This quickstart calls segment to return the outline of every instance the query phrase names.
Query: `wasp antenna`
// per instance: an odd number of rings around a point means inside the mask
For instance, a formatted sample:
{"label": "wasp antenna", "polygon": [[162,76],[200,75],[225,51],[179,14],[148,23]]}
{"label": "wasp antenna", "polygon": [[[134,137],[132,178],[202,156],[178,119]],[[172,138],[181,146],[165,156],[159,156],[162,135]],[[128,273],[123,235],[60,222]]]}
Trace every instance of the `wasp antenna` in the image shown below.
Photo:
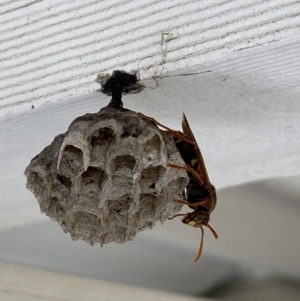
{"label": "wasp antenna", "polygon": [[198,253],[194,261],[195,262],[197,262],[200,258],[202,254],[203,247],[204,235],[204,230],[202,226],[200,226],[201,232],[201,237],[199,249]]}
{"label": "wasp antenna", "polygon": [[209,228],[213,235],[215,239],[218,239],[218,235],[216,231],[208,224],[205,225]]}

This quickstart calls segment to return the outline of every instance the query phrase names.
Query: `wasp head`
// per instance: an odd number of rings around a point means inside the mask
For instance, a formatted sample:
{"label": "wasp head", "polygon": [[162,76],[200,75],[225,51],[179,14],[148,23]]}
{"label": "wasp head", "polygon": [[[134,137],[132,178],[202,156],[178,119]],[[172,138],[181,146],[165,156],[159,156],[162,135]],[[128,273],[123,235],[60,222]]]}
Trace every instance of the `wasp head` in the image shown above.
{"label": "wasp head", "polygon": [[210,213],[205,209],[207,208],[203,208],[203,210],[197,210],[188,214],[183,218],[182,222],[190,226],[199,228],[200,227],[204,225],[207,225],[210,219]]}
{"label": "wasp head", "polygon": [[182,222],[189,225],[193,227],[200,228],[201,232],[201,237],[199,249],[198,253],[195,259],[195,262],[198,261],[201,256],[202,252],[203,246],[204,231],[203,226],[205,226],[209,228],[216,239],[218,238],[218,236],[216,232],[208,223],[210,219],[210,214],[206,207],[200,206],[202,207],[199,207],[193,212],[186,214],[183,219]]}

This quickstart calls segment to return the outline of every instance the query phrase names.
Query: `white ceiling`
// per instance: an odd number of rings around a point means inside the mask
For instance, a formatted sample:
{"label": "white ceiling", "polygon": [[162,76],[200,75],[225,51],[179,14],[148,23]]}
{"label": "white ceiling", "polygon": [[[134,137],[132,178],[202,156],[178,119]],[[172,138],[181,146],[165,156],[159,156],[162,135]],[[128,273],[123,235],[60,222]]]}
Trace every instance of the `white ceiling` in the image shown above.
{"label": "white ceiling", "polygon": [[0,36],[0,88],[2,92],[0,98],[0,114],[11,112],[19,112],[26,108],[63,100],[71,96],[81,95],[96,90],[97,86],[94,80],[99,72],[109,72],[117,68],[140,70],[142,78],[211,61],[245,49],[251,49],[300,36],[300,9],[298,0],[213,0],[207,1],[185,0],[152,0],[144,1],[126,0],[79,1],[21,1],[2,0],[0,7],[1,23]]}

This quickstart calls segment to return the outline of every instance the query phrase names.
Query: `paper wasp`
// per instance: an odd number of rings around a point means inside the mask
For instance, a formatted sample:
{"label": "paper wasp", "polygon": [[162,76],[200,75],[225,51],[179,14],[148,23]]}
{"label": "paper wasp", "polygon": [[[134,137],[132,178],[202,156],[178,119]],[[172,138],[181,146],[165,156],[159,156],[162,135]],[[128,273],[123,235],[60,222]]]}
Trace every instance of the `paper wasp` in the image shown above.
{"label": "paper wasp", "polygon": [[184,214],[177,214],[168,219],[172,219],[179,216],[183,216],[182,222],[187,225],[201,229],[201,237],[199,249],[194,262],[198,261],[202,254],[204,233],[203,226],[205,226],[209,228],[216,239],[218,238],[216,231],[209,225],[210,215],[216,206],[217,198],[215,188],[210,181],[200,149],[198,145],[184,113],[183,115],[182,126],[183,132],[173,130],[163,125],[151,117],[146,116],[140,113],[137,113],[142,117],[151,121],[165,129],[166,133],[174,138],[177,147],[182,157],[186,164],[186,166],[181,166],[167,163],[168,167],[187,170],[190,180],[185,192],[185,201],[179,200],[173,200],[176,202],[187,205],[195,211]]}

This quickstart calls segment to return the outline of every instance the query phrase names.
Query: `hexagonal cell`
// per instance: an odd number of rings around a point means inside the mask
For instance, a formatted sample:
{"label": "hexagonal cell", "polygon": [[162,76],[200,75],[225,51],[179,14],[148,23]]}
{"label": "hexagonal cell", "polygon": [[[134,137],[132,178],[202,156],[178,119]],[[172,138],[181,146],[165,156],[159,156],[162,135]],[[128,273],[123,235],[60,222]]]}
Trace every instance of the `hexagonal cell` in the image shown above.
{"label": "hexagonal cell", "polygon": [[82,185],[85,185],[94,184],[99,187],[101,187],[101,185],[106,178],[105,171],[100,168],[91,166],[90,165],[86,171],[82,173],[81,177],[81,181]]}
{"label": "hexagonal cell", "polygon": [[129,127],[127,126],[123,128],[123,132],[120,136],[122,139],[130,137],[137,138],[141,133],[141,129],[136,127]]}
{"label": "hexagonal cell", "polygon": [[60,174],[57,174],[56,177],[59,183],[64,186],[68,189],[70,189],[71,185],[72,185],[72,183],[70,179]]}
{"label": "hexagonal cell", "polygon": [[145,161],[146,161],[148,165],[153,164],[154,160],[155,162],[157,158],[161,157],[160,154],[161,140],[157,134],[150,139],[145,142],[142,149],[143,153],[147,154]]}
{"label": "hexagonal cell", "polygon": [[108,208],[109,212],[116,213],[122,215],[128,215],[128,211],[130,207],[133,200],[129,195],[124,195],[119,198],[115,200],[108,200],[106,201]]}
{"label": "hexagonal cell", "polygon": [[136,163],[136,161],[134,157],[130,155],[120,155],[116,157],[115,157],[113,161],[113,172],[116,173],[116,172],[121,173],[128,173],[128,171],[132,171]]}
{"label": "hexagonal cell", "polygon": [[156,196],[152,195],[154,194],[143,193],[140,197],[140,203],[138,211],[135,214],[135,219],[139,221],[138,223],[138,227],[143,227],[143,224],[146,222],[153,221],[154,217],[154,212],[156,204]]}
{"label": "hexagonal cell", "polygon": [[142,171],[140,182],[141,190],[144,193],[155,193],[156,189],[156,184],[158,180],[162,177],[164,172],[166,172],[166,168],[164,166],[158,165],[160,166],[150,166],[146,168],[143,170]]}
{"label": "hexagonal cell", "polygon": [[92,148],[90,156],[91,158],[91,164],[94,165],[101,166],[105,166],[106,162],[106,156],[108,151],[111,144],[114,140],[115,138],[113,129],[109,127],[103,127],[105,128],[100,128],[100,129],[93,132],[91,136],[91,144]]}
{"label": "hexagonal cell", "polygon": [[131,194],[133,189],[133,178],[131,177],[125,176],[121,174],[122,175],[118,175],[114,174],[112,180],[111,190],[109,196],[109,198],[111,198],[115,199],[124,194]]}
{"label": "hexagonal cell", "polygon": [[84,169],[83,168],[83,154],[81,150],[76,147],[72,145],[67,145],[64,150],[63,153],[59,168],[59,172],[65,176],[70,178],[74,178],[78,176]]}

